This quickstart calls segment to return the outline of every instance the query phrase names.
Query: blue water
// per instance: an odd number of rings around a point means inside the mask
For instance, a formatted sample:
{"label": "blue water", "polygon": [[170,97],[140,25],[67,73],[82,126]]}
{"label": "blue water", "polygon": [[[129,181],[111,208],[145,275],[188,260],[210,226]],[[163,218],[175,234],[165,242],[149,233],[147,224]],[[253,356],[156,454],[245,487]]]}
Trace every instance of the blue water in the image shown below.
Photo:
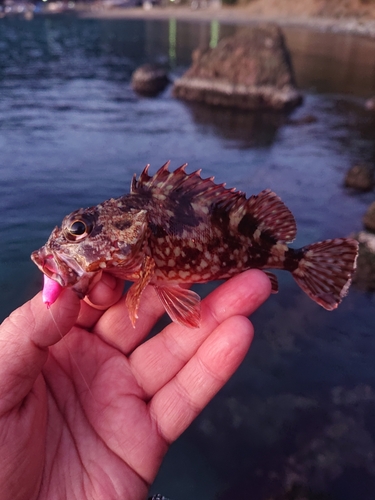
{"label": "blue water", "polygon": [[[324,238],[347,235],[361,228],[361,217],[375,194],[353,195],[342,187],[345,170],[357,161],[375,163],[375,118],[363,109],[364,98],[375,93],[375,42],[346,35],[326,35],[291,29],[286,33],[295,66],[297,81],[306,95],[304,105],[293,113],[293,119],[312,113],[318,121],[304,126],[289,126],[283,117],[208,108],[175,100],[168,89],[156,99],[139,98],[130,90],[131,71],[144,62],[160,62],[167,65],[173,78],[179,76],[189,64],[190,54],[198,42],[212,42],[213,28],[208,24],[166,22],[78,20],[70,16],[28,20],[0,18],[0,286],[1,292],[0,319],[41,289],[41,275],[28,256],[43,244],[54,226],[69,212],[127,192],[131,176],[151,162],[153,172],[169,158],[174,168],[187,161],[191,170],[202,168],[204,174],[253,194],[267,187],[276,191],[295,214],[299,230],[295,247]],[[374,499],[375,386],[374,297],[353,288],[338,310],[330,314],[312,303],[287,275],[280,275],[280,293],[272,298],[253,316],[257,335],[250,352],[239,371],[190,428],[171,449],[153,488],[176,500],[264,499],[287,483],[293,472],[302,481],[341,500],[351,500],[366,485],[360,500]],[[220,37],[237,29],[232,26],[220,26]],[[199,289],[204,296],[214,285],[210,284]]]}

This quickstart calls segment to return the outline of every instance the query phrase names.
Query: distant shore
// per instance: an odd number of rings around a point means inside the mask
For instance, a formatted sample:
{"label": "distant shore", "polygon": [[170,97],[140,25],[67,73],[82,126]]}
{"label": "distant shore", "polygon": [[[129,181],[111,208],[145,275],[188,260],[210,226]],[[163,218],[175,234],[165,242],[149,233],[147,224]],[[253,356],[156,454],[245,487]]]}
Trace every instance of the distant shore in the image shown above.
{"label": "distant shore", "polygon": [[347,33],[374,38],[375,40],[375,19],[370,20],[354,18],[336,18],[295,16],[291,17],[269,16],[255,16],[245,7],[232,7],[210,8],[193,10],[185,6],[155,7],[148,10],[141,7],[133,8],[101,8],[95,5],[90,8],[80,8],[76,11],[80,17],[87,18],[116,19],[138,19],[163,20],[172,18],[183,21],[208,22],[215,20],[227,24],[249,24],[263,22],[273,22],[282,26],[307,28],[319,31],[341,33]]}

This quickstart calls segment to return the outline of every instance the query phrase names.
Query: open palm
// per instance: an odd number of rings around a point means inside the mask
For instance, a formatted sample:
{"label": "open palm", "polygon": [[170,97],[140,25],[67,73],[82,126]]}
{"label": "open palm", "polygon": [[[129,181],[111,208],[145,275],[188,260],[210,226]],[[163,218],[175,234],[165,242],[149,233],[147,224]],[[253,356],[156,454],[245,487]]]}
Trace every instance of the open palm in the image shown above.
{"label": "open palm", "polygon": [[73,292],[65,290],[51,309],[53,316],[46,310],[39,294],[12,314],[0,327],[0,499],[109,499],[144,500],[169,446],[186,428],[237,368],[249,348],[253,333],[252,326],[246,317],[268,297],[270,285],[267,277],[259,271],[249,271],[224,283],[202,302],[202,326],[198,329],[191,329],[175,324],[170,325],[157,335],[144,342],[152,327],[164,312],[151,286],[143,294],[136,329],[131,326],[121,293],[123,284],[107,274],[90,294],[90,304],[79,300]]}

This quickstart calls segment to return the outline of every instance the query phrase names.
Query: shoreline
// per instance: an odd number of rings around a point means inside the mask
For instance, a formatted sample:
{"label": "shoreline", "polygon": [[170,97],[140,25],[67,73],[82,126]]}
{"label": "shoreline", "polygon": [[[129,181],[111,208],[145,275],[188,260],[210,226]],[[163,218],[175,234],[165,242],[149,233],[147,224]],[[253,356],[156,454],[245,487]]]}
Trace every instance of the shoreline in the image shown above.
{"label": "shoreline", "polygon": [[89,19],[127,19],[162,20],[175,19],[181,21],[205,22],[218,21],[224,24],[235,24],[242,25],[269,22],[277,24],[281,27],[302,28],[323,32],[350,34],[375,39],[375,19],[359,19],[354,17],[336,18],[298,16],[254,15],[245,7],[232,7],[210,8],[193,10],[188,7],[175,6],[161,7],[154,7],[148,10],[140,7],[136,8],[116,8],[106,9],[93,6],[91,9],[83,8],[77,8],[78,17]]}

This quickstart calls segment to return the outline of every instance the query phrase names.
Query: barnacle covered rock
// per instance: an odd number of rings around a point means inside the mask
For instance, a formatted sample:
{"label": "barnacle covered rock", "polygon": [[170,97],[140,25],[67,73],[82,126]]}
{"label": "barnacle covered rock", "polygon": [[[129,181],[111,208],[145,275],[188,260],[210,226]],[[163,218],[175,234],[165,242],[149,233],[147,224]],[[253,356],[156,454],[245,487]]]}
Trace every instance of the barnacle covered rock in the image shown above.
{"label": "barnacle covered rock", "polygon": [[192,65],[184,75],[174,83],[173,91],[175,96],[186,100],[203,102],[213,105],[226,106],[252,110],[265,109],[280,110],[291,109],[302,103],[302,96],[295,86],[292,67],[289,54],[281,29],[274,25],[267,24],[258,26],[248,27],[233,36],[222,39],[215,48],[198,48],[193,52]]}

